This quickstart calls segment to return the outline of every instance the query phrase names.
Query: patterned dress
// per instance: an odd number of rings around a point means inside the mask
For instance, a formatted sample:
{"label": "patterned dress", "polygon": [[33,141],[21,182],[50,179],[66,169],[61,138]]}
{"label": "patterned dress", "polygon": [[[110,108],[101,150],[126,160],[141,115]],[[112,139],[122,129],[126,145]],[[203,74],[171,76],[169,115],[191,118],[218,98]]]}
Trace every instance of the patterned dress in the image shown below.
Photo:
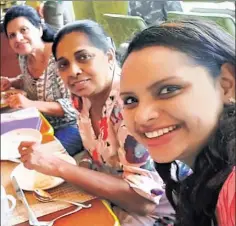
{"label": "patterned dress", "polygon": [[22,89],[27,92],[27,97],[32,100],[45,101],[49,102],[51,101],[55,101],[59,103],[65,112],[64,117],[55,117],[44,114],[47,119],[53,127],[55,129],[61,128],[67,125],[71,125],[76,123],[76,112],[72,105],[71,98],[69,91],[66,89],[62,80],[58,74],[57,69],[56,63],[52,55],[49,60],[48,66],[42,75],[36,80],[29,74],[27,64],[27,56],[19,56],[19,63],[22,75],[19,77],[23,80],[23,85]]}
{"label": "patterned dress", "polygon": [[[137,226],[146,226],[153,225],[155,221],[155,218],[161,218],[171,216],[174,212],[167,199],[164,193],[164,184],[159,174],[155,171],[153,161],[150,157],[146,149],[133,138],[128,132],[126,127],[125,127],[122,115],[122,102],[119,96],[120,77],[117,73],[113,79],[112,89],[104,106],[103,105],[102,117],[99,123],[100,125],[100,134],[96,138],[92,125],[89,112],[91,105],[90,101],[85,97],[76,102],[82,105],[77,106],[79,111],[78,118],[78,124],[83,144],[85,148],[89,153],[93,162],[93,170],[120,176],[122,178],[128,183],[131,188],[140,195],[156,203],[156,210],[149,216],[139,216],[135,214],[128,213],[116,206],[113,206],[113,209],[120,221],[122,226],[132,225]],[[78,97],[74,97],[74,101],[78,100]],[[80,110],[78,106],[82,106]]]}

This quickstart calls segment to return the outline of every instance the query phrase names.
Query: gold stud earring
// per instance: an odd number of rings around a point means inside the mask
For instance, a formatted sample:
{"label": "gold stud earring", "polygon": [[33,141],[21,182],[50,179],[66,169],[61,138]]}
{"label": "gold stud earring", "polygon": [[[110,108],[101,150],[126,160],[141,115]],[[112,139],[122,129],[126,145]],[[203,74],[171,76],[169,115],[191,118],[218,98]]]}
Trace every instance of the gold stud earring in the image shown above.
{"label": "gold stud earring", "polygon": [[236,102],[235,98],[231,97],[229,99],[230,104],[235,104]]}

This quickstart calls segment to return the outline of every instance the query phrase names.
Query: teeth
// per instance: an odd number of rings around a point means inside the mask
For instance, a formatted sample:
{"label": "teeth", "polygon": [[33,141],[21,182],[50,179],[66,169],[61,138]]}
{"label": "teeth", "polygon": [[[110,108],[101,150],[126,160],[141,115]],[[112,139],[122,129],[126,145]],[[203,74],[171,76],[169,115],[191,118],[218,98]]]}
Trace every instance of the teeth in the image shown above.
{"label": "teeth", "polygon": [[170,126],[170,127],[157,130],[157,131],[145,133],[146,137],[151,138],[153,138],[161,136],[164,134],[166,134],[176,129],[178,127],[174,126]]}

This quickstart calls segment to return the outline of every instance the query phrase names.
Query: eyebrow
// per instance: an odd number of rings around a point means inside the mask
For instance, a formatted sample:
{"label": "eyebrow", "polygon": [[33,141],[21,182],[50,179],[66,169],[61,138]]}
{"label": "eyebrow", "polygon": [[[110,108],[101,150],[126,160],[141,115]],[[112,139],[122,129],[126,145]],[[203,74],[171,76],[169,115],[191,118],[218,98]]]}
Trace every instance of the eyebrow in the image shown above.
{"label": "eyebrow", "polygon": [[[166,78],[158,81],[154,83],[147,87],[149,88],[146,89],[151,90],[155,87],[159,85],[164,82],[175,79],[178,77],[176,76],[172,76],[167,78]],[[125,95],[130,95],[135,93],[132,92],[120,92],[120,96]]]}
{"label": "eyebrow", "polygon": [[[25,28],[29,29],[30,28],[24,25],[23,25],[18,28],[20,29]],[[6,32],[10,34],[11,33],[15,33],[15,31],[8,31],[10,32]]]}
{"label": "eyebrow", "polygon": [[[84,49],[80,50],[77,51],[73,53],[75,54],[73,54],[74,56],[81,53],[82,52],[87,51]],[[63,57],[58,58],[57,62],[58,61],[63,60],[66,60],[66,58],[62,56]]]}
{"label": "eyebrow", "polygon": [[166,78],[158,81],[154,83],[147,87],[149,88],[146,89],[151,90],[155,87],[161,84],[161,83],[165,83],[164,82],[178,78],[180,78],[176,76],[173,76]]}

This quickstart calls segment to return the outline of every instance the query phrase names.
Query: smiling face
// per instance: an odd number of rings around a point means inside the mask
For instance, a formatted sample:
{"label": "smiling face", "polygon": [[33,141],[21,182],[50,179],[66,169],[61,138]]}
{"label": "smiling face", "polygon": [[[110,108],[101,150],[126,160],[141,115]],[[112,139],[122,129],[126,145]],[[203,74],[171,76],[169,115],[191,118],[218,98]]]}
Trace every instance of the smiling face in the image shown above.
{"label": "smiling face", "polygon": [[39,29],[34,26],[27,18],[23,17],[18,17],[9,22],[7,26],[7,34],[10,46],[16,53],[22,55],[26,55],[30,54],[33,50],[33,49],[37,48],[38,44],[42,42],[41,35],[42,37],[42,29]]}
{"label": "smiling face", "polygon": [[62,38],[57,47],[56,54],[58,65],[59,72],[61,77],[72,93],[79,96],[90,97],[99,93],[103,91],[111,82],[112,78],[111,73],[110,66],[114,64],[114,56],[111,50],[105,53],[101,50],[93,46],[93,45],[89,40],[86,34],[79,32],[73,32],[68,34],[67,34]]}
{"label": "smiling face", "polygon": [[129,130],[138,141],[148,147],[150,154],[156,162],[165,163],[178,159],[186,162],[197,154],[215,128],[223,106],[221,98],[221,90],[211,77],[206,69],[200,66],[195,65],[189,61],[189,57],[183,53],[164,47],[153,46],[145,48],[141,50],[132,52],[128,57],[125,62],[122,69],[121,84],[121,97],[124,102],[124,116],[125,122]]}

